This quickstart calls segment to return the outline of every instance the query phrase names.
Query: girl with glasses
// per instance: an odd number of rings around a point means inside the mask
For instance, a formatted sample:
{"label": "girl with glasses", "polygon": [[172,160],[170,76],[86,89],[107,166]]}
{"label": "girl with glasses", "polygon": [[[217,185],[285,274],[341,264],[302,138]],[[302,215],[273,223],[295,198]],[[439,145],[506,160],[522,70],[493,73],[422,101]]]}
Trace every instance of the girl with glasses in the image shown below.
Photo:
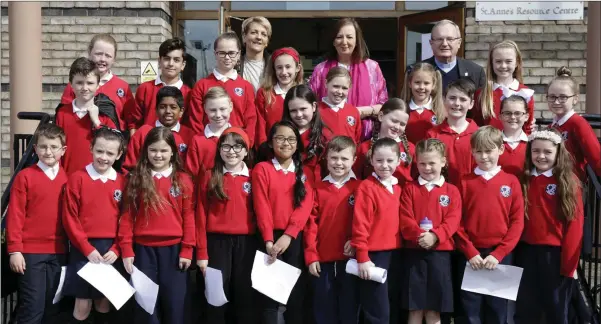
{"label": "girl with glasses", "polygon": [[515,175],[520,179],[523,173],[523,169],[526,153],[526,146],[529,138],[523,130],[524,125],[530,117],[526,99],[517,95],[513,95],[502,100],[501,107],[500,118],[503,124],[503,130],[504,152],[499,156],[498,165],[506,172]]}

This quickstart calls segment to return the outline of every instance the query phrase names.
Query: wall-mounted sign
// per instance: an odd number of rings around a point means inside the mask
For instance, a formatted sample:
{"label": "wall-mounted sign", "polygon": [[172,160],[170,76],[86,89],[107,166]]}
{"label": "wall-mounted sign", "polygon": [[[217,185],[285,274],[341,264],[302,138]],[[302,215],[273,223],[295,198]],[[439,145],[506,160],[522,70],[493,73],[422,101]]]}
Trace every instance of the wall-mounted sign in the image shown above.
{"label": "wall-mounted sign", "polygon": [[560,2],[494,2],[482,1],[476,3],[476,21],[512,21],[545,20],[582,20],[584,16],[584,6],[583,2],[572,2],[568,1]]}
{"label": "wall-mounted sign", "polygon": [[143,83],[151,80],[155,80],[157,76],[159,71],[158,67],[158,63],[155,59],[154,61],[141,61],[140,64],[140,71],[141,83]]}

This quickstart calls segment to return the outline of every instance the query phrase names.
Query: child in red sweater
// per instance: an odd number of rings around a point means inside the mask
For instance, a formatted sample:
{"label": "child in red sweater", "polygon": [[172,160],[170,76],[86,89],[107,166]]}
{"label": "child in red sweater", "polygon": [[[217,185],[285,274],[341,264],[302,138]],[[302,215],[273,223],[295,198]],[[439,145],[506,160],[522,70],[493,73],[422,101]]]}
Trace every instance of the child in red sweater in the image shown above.
{"label": "child in red sweater", "polygon": [[356,147],[352,138],[345,136],[336,136],[328,143],[327,152],[327,163],[329,174],[321,181],[316,181],[314,207],[304,232],[305,246],[304,250],[305,262],[313,278],[314,293],[313,298],[313,308],[316,324],[343,323],[357,323],[358,307],[357,297],[353,288],[354,278],[345,271],[346,261],[353,253],[350,242],[352,218],[354,203],[354,192],[360,183],[351,168],[355,158]]}
{"label": "child in red sweater", "polygon": [[110,308],[109,301],[97,290],[76,274],[88,262],[112,264],[116,261],[119,254],[116,240],[122,196],[125,183],[124,177],[111,167],[124,151],[124,138],[120,132],[106,128],[101,128],[94,133],[91,150],[93,157],[93,162],[84,168],[71,174],[65,189],[62,214],[63,224],[72,246],[69,257],[63,290],[63,295],[76,297],[73,315],[73,323],[85,322],[92,309],[92,301],[96,312],[93,319],[100,323],[109,322],[108,315]]}
{"label": "child in red sweater", "polygon": [[[313,203],[313,191],[303,169],[301,158],[302,145],[300,133],[292,123],[285,121],[280,121],[273,126],[268,137],[269,148],[273,157],[270,161],[264,161],[257,164],[252,173],[252,186],[253,204],[257,219],[258,228],[265,245],[265,251],[273,261],[277,258],[297,268],[303,268],[303,254],[302,231],[308,220]],[[297,282],[290,295],[284,315],[286,323],[303,323],[303,315],[306,311],[303,307],[304,287],[303,282]],[[262,317],[262,323],[277,323],[279,303],[265,296]]]}
{"label": "child in red sweater", "polygon": [[226,318],[237,318],[239,323],[243,323],[254,317],[253,293],[251,275],[255,254],[258,247],[255,233],[256,222],[252,205],[250,170],[247,166],[250,142],[246,133],[238,127],[229,127],[219,138],[218,145],[219,151],[215,156],[215,167],[202,173],[200,177],[196,210],[196,248],[197,264],[204,275],[207,266],[222,271],[224,290],[228,300],[232,300],[233,304],[216,307],[208,305],[207,312],[207,323],[226,323]]}
{"label": "child in red sweater", "polygon": [[255,103],[257,111],[257,138],[256,145],[258,146],[266,141],[267,135],[273,125],[282,119],[283,115],[284,100],[289,89],[292,87],[303,83],[303,69],[298,52],[293,47],[285,47],[274,51],[267,63],[262,87],[258,89]]}
{"label": "child in red sweater", "polygon": [[523,129],[528,134],[533,130],[535,125],[534,110],[535,103],[533,98],[534,90],[528,88],[523,84],[522,71],[523,63],[521,53],[516,43],[510,40],[505,40],[491,47],[489,53],[487,68],[487,81],[482,89],[477,90],[475,96],[476,100],[472,114],[474,122],[480,126],[491,125],[500,130],[504,129],[501,117],[501,101],[506,98],[516,94],[526,99],[528,117]]}
{"label": "child in red sweater", "polygon": [[436,139],[421,140],[416,147],[418,175],[417,181],[409,182],[403,190],[400,206],[400,227],[403,238],[404,253],[403,264],[405,269],[402,283],[401,306],[409,311],[409,324],[421,324],[424,319],[428,323],[440,323],[440,312],[449,313],[453,311],[453,288],[451,278],[451,252],[455,247],[453,236],[457,229],[461,218],[461,198],[458,188],[446,181],[441,171],[446,165],[446,149],[444,143]]}
{"label": "child in red sweater", "polygon": [[192,179],[184,172],[172,131],[164,127],[158,127],[151,130],[146,137],[136,168],[129,177],[125,195],[125,203],[119,225],[119,245],[126,271],[131,274],[134,265],[154,282],[159,285],[159,293],[154,312],[151,316],[138,305],[134,310],[134,321],[141,323],[159,323],[159,313],[162,322],[184,324],[188,276],[186,271],[191,264],[193,249],[195,245],[195,228],[193,195],[194,189]]}
{"label": "child in red sweater", "polygon": [[427,131],[440,123],[444,120],[444,113],[442,79],[440,72],[434,68],[430,63],[418,62],[411,66],[410,70],[406,73],[402,97],[409,107],[410,111],[405,132],[410,143],[416,144],[420,141],[426,138]]}
{"label": "child in red sweater", "polygon": [[[130,135],[133,135],[137,129],[144,125],[154,126],[157,119],[156,113],[158,100],[156,100],[158,91],[165,86],[173,86],[181,91],[185,103],[190,89],[180,78],[180,74],[186,66],[186,50],[185,43],[179,38],[165,40],[159,47],[159,65],[160,73],[155,80],[148,81],[143,83],[137,88],[135,96],[135,103],[127,115],[127,126],[130,131]],[[183,109],[184,105],[179,106]]]}
{"label": "child in red sweater", "polygon": [[11,191],[6,223],[7,250],[10,255],[10,267],[13,272],[18,273],[19,306],[16,312],[16,322],[21,323],[41,323],[55,319],[59,312],[58,305],[53,305],[53,297],[58,287],[62,267],[66,260],[67,242],[62,228],[59,207],[64,185],[67,181],[67,175],[59,165],[59,160],[65,152],[65,134],[61,128],[54,124],[44,124],[37,129],[32,139],[39,162],[21,171],[15,177]]}
{"label": "child in red sweater", "polygon": [[[99,86],[94,92],[102,93],[108,96],[116,106],[117,117],[119,121],[119,129],[123,130],[126,129],[126,117],[129,111],[134,110],[135,102],[133,95],[127,82],[113,74],[111,70],[117,55],[117,44],[114,38],[108,34],[99,34],[94,36],[90,42],[88,49],[88,58],[95,63],[100,77]],[[77,96],[77,90],[73,88],[73,84],[68,84],[63,93],[61,100],[61,104],[66,105],[70,105]]]}
{"label": "child in red sweater", "polygon": [[561,133],[566,146],[571,155],[574,167],[574,171],[583,182],[586,178],[586,165],[590,164],[595,173],[601,177],[601,147],[595,133],[589,123],[582,117],[574,111],[574,106],[578,103],[579,97],[579,84],[571,75],[572,72],[566,67],[561,67],[557,72],[557,76],[550,83],[547,90],[547,98],[548,106],[555,116],[552,126],[558,129]]}
{"label": "child in red sweater", "polygon": [[361,128],[362,126],[360,113],[356,106],[347,103],[346,101],[351,83],[351,79],[348,69],[338,66],[329,70],[326,77],[327,97],[321,98],[319,105],[319,110],[324,121],[330,128],[332,132],[331,136],[343,135],[351,137],[358,144],[361,139]]}
{"label": "child in red sweater", "polygon": [[66,146],[70,148],[65,153],[62,159],[62,165],[68,175],[83,168],[92,161],[92,155],[90,151],[93,130],[98,128],[102,125],[113,128],[117,128],[111,119],[104,115],[99,115],[99,109],[94,103],[94,98],[100,79],[100,75],[94,62],[84,57],[75,60],[71,66],[69,74],[69,78],[71,87],[75,92],[76,98],[68,104],[61,104],[57,109],[55,117],[55,123],[66,131]]}
{"label": "child in red sweater", "polygon": [[526,220],[520,243],[516,251],[516,265],[524,268],[516,302],[516,311],[514,320],[515,324],[540,323],[543,312],[547,323],[568,323],[568,311],[572,293],[573,281],[576,277],[582,242],[584,215],[580,183],[572,170],[572,161],[559,132],[554,129],[534,132],[529,137],[524,175],[522,184],[525,200]]}
{"label": "child in red sweater", "polygon": [[355,280],[360,301],[367,323],[389,323],[390,311],[388,292],[388,282],[378,283],[370,280],[370,268],[375,266],[388,270],[391,261],[392,251],[401,248],[399,224],[399,211],[401,188],[398,184],[398,180],[393,175],[400,162],[400,150],[397,142],[389,138],[381,138],[374,143],[370,160],[374,169],[374,173],[360,184],[355,193],[355,204],[352,231],[351,246],[356,249],[356,256],[361,280]]}
{"label": "child in red sweater", "polygon": [[501,101],[501,118],[503,125],[503,135],[504,149],[503,154],[500,155],[498,163],[505,172],[515,175],[519,179],[521,179],[526,155],[526,148],[528,140],[527,134],[523,131],[523,127],[529,117],[527,110],[527,104],[526,99],[517,95],[513,95]]}
{"label": "child in red sweater", "polygon": [[359,147],[357,154],[357,159],[353,167],[354,171],[360,179],[364,179],[370,176],[373,172],[373,168],[369,160],[369,155],[374,142],[379,138],[390,138],[394,140],[398,143],[401,154],[401,162],[393,175],[398,179],[402,185],[413,180],[411,174],[414,158],[415,150],[415,146],[408,141],[405,130],[409,117],[407,105],[400,99],[396,98],[392,98],[383,104],[378,115],[378,121],[373,129],[372,139],[363,142]]}
{"label": "child in red sweater", "polygon": [[233,106],[232,101],[226,90],[220,86],[216,86],[209,89],[206,93],[203,99],[204,105],[204,111],[207,115],[209,122],[205,127],[203,133],[194,135],[191,141],[186,161],[186,169],[195,177],[202,173],[213,168],[217,149],[217,142],[222,133],[232,125],[229,122]]}
{"label": "child in red sweater", "polygon": [[466,118],[468,111],[471,110],[474,104],[473,96],[475,91],[475,85],[470,80],[464,79],[459,79],[448,84],[444,97],[444,103],[446,111],[446,119],[439,125],[431,129],[427,133],[427,138],[436,138],[442,141],[445,145],[447,149],[448,169],[448,181],[454,185],[458,185],[463,175],[470,174],[474,168],[475,164],[471,154],[470,141],[470,136],[479,128],[473,120]]}
{"label": "child in red sweater", "polygon": [[[460,187],[463,210],[463,215],[460,226],[455,237],[458,250],[463,253],[464,259],[459,261],[457,265],[464,265],[467,260],[473,270],[494,270],[498,264],[512,264],[513,257],[512,252],[518,242],[524,226],[524,205],[521,188],[519,181],[514,175],[504,172],[498,164],[498,160],[504,149],[502,132],[490,125],[481,128],[472,135],[471,144],[473,155],[478,165],[472,174],[463,177]],[[461,290],[460,295],[461,304],[468,322],[487,322],[503,324],[507,322],[507,299],[499,298]],[[456,270],[460,271],[465,270],[464,266]]]}
{"label": "child in red sweater", "polygon": [[186,126],[180,123],[180,119],[184,111],[184,98],[183,94],[178,88],[170,86],[166,86],[159,89],[156,94],[157,98],[156,115],[158,118],[152,126],[147,124],[141,126],[132,136],[129,142],[124,167],[129,170],[133,170],[137,163],[138,158],[145,139],[150,130],[156,127],[165,127],[171,129],[182,161],[186,161],[188,148],[194,136],[194,132]]}
{"label": "child in red sweater", "polygon": [[240,41],[235,32],[227,32],[222,34],[215,40],[214,45],[216,60],[216,66],[212,73],[207,77],[198,81],[191,92],[186,107],[188,108],[184,116],[184,123],[192,128],[197,134],[201,134],[205,126],[209,121],[205,115],[203,98],[209,89],[216,86],[220,86],[226,89],[233,103],[233,108],[230,123],[234,126],[242,127],[249,136],[251,143],[251,147],[255,142],[255,135],[257,124],[257,111],[255,105],[255,94],[252,84],[240,77],[235,69],[236,62],[238,61],[241,47]]}

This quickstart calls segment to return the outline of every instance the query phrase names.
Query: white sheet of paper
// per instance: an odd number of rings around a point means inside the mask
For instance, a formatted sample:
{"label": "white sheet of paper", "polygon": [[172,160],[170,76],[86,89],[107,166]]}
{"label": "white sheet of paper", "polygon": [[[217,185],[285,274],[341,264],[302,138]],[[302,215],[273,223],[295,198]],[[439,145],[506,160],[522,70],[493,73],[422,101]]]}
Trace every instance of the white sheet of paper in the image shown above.
{"label": "white sheet of paper", "polygon": [[[370,270],[370,280],[380,283],[385,283],[387,278],[387,270],[382,268],[376,267],[372,267]],[[348,259],[345,269],[347,273],[358,276],[358,262],[354,259]]]}
{"label": "white sheet of paper", "polygon": [[53,304],[55,304],[59,302],[62,298],[62,291],[64,283],[66,272],[66,266],[62,266],[61,269],[61,271],[59,283],[57,290],[53,299]]}
{"label": "white sheet of paper", "polygon": [[221,270],[215,269],[216,268],[207,267],[205,277],[205,297],[207,298],[207,302],[212,306],[219,307],[227,303],[228,301],[224,291],[222,274]]}
{"label": "white sheet of paper", "polygon": [[137,303],[147,312],[151,315],[154,313],[156,302],[158,295],[159,286],[155,283],[147,276],[141,271],[137,267],[133,266],[133,270],[131,276],[130,282],[133,287],[135,291],[134,297]]}
{"label": "white sheet of paper", "polygon": [[100,263],[97,264],[88,262],[87,264],[78,271],[78,275],[81,277],[102,293],[115,307],[118,310],[127,302],[136,291],[115,268],[111,265]]}
{"label": "white sheet of paper", "polygon": [[493,296],[515,301],[517,297],[520,282],[523,270],[523,268],[513,266],[498,264],[495,270],[488,270],[484,269],[478,270],[473,270],[467,262],[461,289],[467,291]]}
{"label": "white sheet of paper", "polygon": [[273,264],[268,264],[269,256],[257,250],[255,257],[252,271],[251,273],[252,287],[263,294],[282,304],[286,304],[292,290],[301,274],[301,270],[277,259]]}

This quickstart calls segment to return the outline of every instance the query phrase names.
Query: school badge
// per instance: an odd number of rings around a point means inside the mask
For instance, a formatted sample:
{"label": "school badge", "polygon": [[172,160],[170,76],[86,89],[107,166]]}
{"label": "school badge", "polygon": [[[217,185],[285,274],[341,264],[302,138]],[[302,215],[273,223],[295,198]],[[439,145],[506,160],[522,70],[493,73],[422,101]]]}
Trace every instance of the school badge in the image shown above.
{"label": "school badge", "polygon": [[406,162],[407,162],[407,154],[406,152],[402,152],[401,151],[400,156],[401,161]]}
{"label": "school badge", "polygon": [[438,124],[437,123],[437,118],[434,114],[431,118],[431,123],[434,125]]}
{"label": "school badge", "polygon": [[179,197],[181,195],[181,191],[180,188],[177,188],[172,186],[169,191],[171,196],[175,198]]}
{"label": "school badge", "polygon": [[238,87],[234,89],[234,91],[236,95],[241,96],[244,94],[244,90],[242,88]]}
{"label": "school badge", "polygon": [[500,187],[500,192],[503,197],[508,198],[511,194],[511,188],[509,186],[505,185],[504,185]]}
{"label": "school badge", "polygon": [[248,194],[252,193],[251,192],[251,183],[249,182],[245,182],[243,185],[243,190]]}
{"label": "school badge", "polygon": [[442,207],[446,207],[450,204],[450,200],[449,196],[445,195],[441,195],[439,198],[439,202]]}
{"label": "school badge", "polygon": [[561,133],[562,137],[562,138],[564,141],[568,139],[568,132],[566,131],[564,131]]}
{"label": "school badge", "polygon": [[306,175],[304,173],[301,178],[302,183],[305,183],[307,179]]}
{"label": "school badge", "polygon": [[117,95],[121,98],[123,98],[125,94],[124,90],[121,88],[120,87],[117,91]]}
{"label": "school badge", "polygon": [[183,153],[187,151],[187,145],[184,143],[180,143],[182,144],[179,144],[178,148],[180,153]]}
{"label": "school badge", "polygon": [[548,184],[545,189],[546,193],[550,195],[554,195],[556,194],[557,186],[556,184]]}
{"label": "school badge", "polygon": [[118,189],[114,191],[113,196],[114,200],[118,202],[120,202],[122,198],[122,191]]}
{"label": "school badge", "polygon": [[350,206],[354,206],[355,204],[355,198],[353,194],[351,194],[348,199],[348,202]]}
{"label": "school badge", "polygon": [[354,117],[350,116],[347,116],[347,122],[350,126],[354,126],[356,122]]}

